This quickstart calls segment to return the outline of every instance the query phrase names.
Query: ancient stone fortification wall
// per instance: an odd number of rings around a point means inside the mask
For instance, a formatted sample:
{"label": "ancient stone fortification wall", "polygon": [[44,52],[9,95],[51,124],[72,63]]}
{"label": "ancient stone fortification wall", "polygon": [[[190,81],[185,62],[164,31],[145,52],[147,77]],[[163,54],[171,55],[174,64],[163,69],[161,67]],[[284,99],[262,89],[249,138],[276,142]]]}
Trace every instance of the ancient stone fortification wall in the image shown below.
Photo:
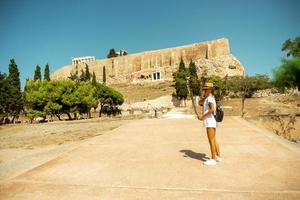
{"label": "ancient stone fortification wall", "polygon": [[[177,47],[143,52],[114,58],[98,60],[88,64],[90,72],[95,72],[98,81],[102,82],[103,65],[106,69],[107,83],[111,84],[124,83],[143,83],[169,80],[173,80],[172,75],[178,68],[181,57],[183,59],[187,67],[190,61],[194,61],[198,69],[199,76],[205,71],[210,75],[216,75],[223,76],[227,75],[231,76],[236,75],[244,75],[244,69],[240,62],[230,53],[229,41],[225,38],[221,39]],[[68,65],[58,70],[52,74],[52,79],[64,78],[67,77],[76,70],[76,65]],[[153,80],[155,79],[153,74],[159,72],[159,80]],[[78,71],[85,67],[84,63],[83,65],[77,65]]]}

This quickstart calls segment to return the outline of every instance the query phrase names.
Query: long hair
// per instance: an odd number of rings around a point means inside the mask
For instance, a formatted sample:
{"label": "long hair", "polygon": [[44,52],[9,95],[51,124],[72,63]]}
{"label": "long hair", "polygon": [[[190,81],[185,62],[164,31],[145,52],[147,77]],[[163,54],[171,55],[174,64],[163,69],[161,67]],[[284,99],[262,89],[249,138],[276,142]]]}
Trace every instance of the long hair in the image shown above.
{"label": "long hair", "polygon": [[211,93],[214,97],[214,87],[212,87],[211,89]]}

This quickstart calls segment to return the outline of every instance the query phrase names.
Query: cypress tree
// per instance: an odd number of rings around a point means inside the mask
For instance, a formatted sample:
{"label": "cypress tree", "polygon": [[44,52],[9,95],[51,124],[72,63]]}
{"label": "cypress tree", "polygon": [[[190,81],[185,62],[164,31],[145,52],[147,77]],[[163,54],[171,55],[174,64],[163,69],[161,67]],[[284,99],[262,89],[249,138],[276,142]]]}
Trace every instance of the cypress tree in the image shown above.
{"label": "cypress tree", "polygon": [[178,71],[173,74],[173,76],[175,80],[175,84],[176,94],[179,99],[184,100],[186,99],[188,94],[187,79],[187,68],[186,70],[185,65],[182,58],[179,65],[179,67]]}
{"label": "cypress tree", "polygon": [[194,62],[191,61],[189,65],[189,73],[190,77],[189,82],[189,87],[192,94],[192,95],[196,95],[199,96],[201,91],[200,88],[200,81],[197,74],[197,70]]}
{"label": "cypress tree", "polygon": [[92,80],[92,84],[95,88],[97,84],[96,77],[95,73],[93,71]]}
{"label": "cypress tree", "polygon": [[41,69],[39,65],[37,65],[34,73],[34,80],[36,81],[37,80],[41,80]]}
{"label": "cypress tree", "polygon": [[77,83],[80,81],[80,77],[78,75],[78,67],[76,64],[76,69],[74,73],[71,72],[69,77],[68,78],[76,82]]}
{"label": "cypress tree", "polygon": [[44,74],[44,80],[50,81],[50,72],[48,62],[45,67]]}
{"label": "cypress tree", "polygon": [[9,90],[8,105],[8,111],[11,116],[13,116],[12,122],[14,122],[15,117],[18,116],[23,109],[23,100],[22,96],[20,80],[19,75],[19,71],[14,59],[12,59],[10,60],[9,69],[9,74],[7,80],[8,80]]}
{"label": "cypress tree", "polygon": [[81,70],[81,74],[79,78],[80,81],[85,81],[86,79],[85,71],[82,69]]}
{"label": "cypress tree", "polygon": [[91,74],[90,74],[88,65],[86,63],[85,74],[85,81],[89,81],[91,78]]}
{"label": "cypress tree", "polygon": [[0,125],[3,121],[5,116],[6,117],[7,115],[8,109],[8,100],[9,96],[8,91],[9,91],[9,87],[6,74],[4,73],[3,75],[0,71]]}
{"label": "cypress tree", "polygon": [[106,82],[106,69],[104,65],[103,67],[103,84],[107,83]]}
{"label": "cypress tree", "polygon": [[186,71],[185,64],[182,58],[181,58],[179,66],[179,72],[185,73]]}

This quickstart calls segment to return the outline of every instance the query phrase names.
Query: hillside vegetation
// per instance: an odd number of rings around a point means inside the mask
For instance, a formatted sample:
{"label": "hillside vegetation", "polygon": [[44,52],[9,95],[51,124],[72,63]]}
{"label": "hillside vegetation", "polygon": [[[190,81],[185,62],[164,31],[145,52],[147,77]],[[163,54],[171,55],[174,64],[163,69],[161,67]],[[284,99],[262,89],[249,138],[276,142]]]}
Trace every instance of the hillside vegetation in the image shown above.
{"label": "hillside vegetation", "polygon": [[125,102],[130,103],[140,102],[142,101],[155,99],[159,97],[167,95],[171,95],[175,91],[173,82],[159,82],[157,83],[140,85],[140,84],[133,85],[131,84],[120,84],[110,85],[114,88],[123,94],[125,101]]}

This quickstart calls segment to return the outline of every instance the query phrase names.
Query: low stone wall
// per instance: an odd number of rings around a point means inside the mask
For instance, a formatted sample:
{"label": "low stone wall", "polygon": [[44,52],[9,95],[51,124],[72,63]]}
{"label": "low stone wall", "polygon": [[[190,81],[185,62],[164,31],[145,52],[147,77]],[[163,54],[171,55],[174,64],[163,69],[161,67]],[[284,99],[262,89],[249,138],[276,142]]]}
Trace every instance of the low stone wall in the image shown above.
{"label": "low stone wall", "polygon": [[153,100],[146,100],[142,102],[130,103],[125,102],[120,108],[122,110],[122,114],[123,116],[132,115],[147,115],[151,117],[153,117],[161,115],[167,112],[176,105],[177,102],[173,102],[176,101],[172,96],[163,96]]}
{"label": "low stone wall", "polygon": [[260,90],[256,91],[253,95],[253,97],[258,97],[256,98],[263,97],[274,96],[278,96],[295,95],[300,95],[300,91],[299,91],[296,89],[290,89],[285,92],[286,93],[281,93],[278,89],[274,88],[272,88],[270,89]]}

